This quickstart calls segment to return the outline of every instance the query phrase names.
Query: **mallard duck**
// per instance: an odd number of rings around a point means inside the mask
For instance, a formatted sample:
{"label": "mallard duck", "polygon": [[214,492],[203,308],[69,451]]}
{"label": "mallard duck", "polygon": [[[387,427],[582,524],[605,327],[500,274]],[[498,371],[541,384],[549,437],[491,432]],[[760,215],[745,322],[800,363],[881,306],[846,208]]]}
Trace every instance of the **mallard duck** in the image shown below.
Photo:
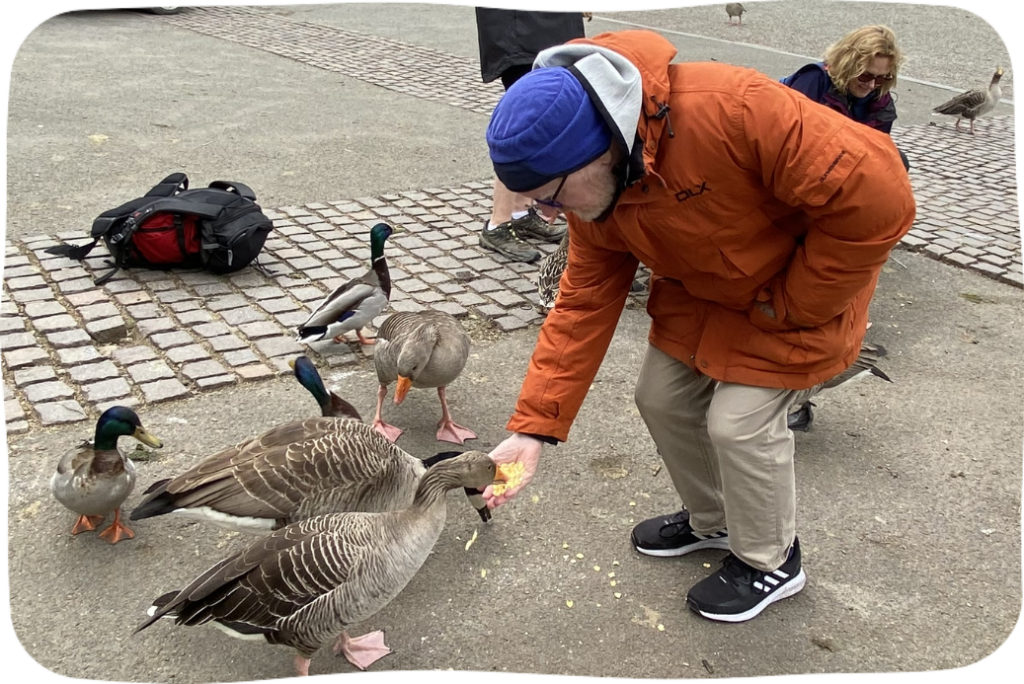
{"label": "mallard duck", "polygon": [[[863,341],[859,356],[850,367],[832,379],[822,384],[820,389],[828,389],[850,384],[872,375],[891,383],[891,378],[876,366],[878,359],[888,354],[884,347]],[[814,420],[812,407],[817,406],[810,401],[805,401],[801,405],[792,407],[788,416],[788,425],[791,430],[807,432]]]}
{"label": "mallard duck", "polygon": [[569,244],[569,233],[567,229],[557,249],[547,256],[540,264],[538,274],[538,297],[540,306],[546,309],[552,308],[558,293],[560,279],[567,265]]}
{"label": "mallard duck", "polygon": [[728,23],[732,24],[732,17],[738,17],[739,21],[739,24],[742,24],[742,14],[746,11],[741,3],[727,3],[725,8],[729,18]]}
{"label": "mallard duck", "polygon": [[307,356],[300,356],[288,362],[297,380],[314,397],[321,409],[322,417],[347,417],[362,421],[361,416],[355,407],[336,393],[327,389],[315,366]]}
{"label": "mallard duck", "polygon": [[[146,490],[144,500],[131,512],[131,521],[172,513],[185,517],[204,520],[232,530],[264,534],[312,516],[338,512],[375,512],[395,510],[408,506],[424,473],[431,467],[458,454],[447,452],[421,461],[383,438],[373,427],[352,419],[318,417],[288,422],[254,438],[211,455],[173,479],[159,480]],[[491,517],[484,502],[467,492],[483,521]]]}
{"label": "mallard duck", "polygon": [[361,330],[386,309],[391,293],[391,283],[389,270],[384,254],[384,243],[394,230],[387,224],[379,223],[372,228],[370,233],[371,251],[371,266],[367,273],[340,286],[318,304],[309,317],[297,330],[297,339],[304,343],[331,338],[337,343],[341,343],[345,332],[355,331],[362,344],[374,344],[374,339],[364,337]]}
{"label": "mallard duck", "polygon": [[989,86],[988,90],[975,89],[962,93],[933,109],[933,113],[957,117],[955,128],[958,132],[961,119],[968,119],[970,123],[970,133],[974,135],[974,120],[992,111],[998,103],[1001,97],[999,82],[1004,72],[1002,67],[997,67]]}
{"label": "mallard duck", "polygon": [[397,381],[394,402],[397,406],[402,403],[411,387],[436,387],[443,412],[435,439],[463,444],[465,440],[478,437],[474,432],[455,423],[451,418],[446,398],[446,387],[459,376],[467,361],[471,343],[470,337],[454,317],[441,311],[428,310],[414,313],[404,312],[391,315],[382,324],[378,333],[378,344],[374,354],[374,362],[379,382],[377,406],[373,426],[390,441],[395,442],[404,431],[385,422],[382,417],[382,407],[390,383]]}
{"label": "mallard duck", "polygon": [[80,516],[71,531],[73,535],[96,529],[110,511],[114,512],[113,523],[98,535],[112,544],[134,537],[134,533],[120,521],[120,507],[132,491],[136,480],[134,463],[116,445],[120,436],[131,436],[150,447],[159,448],[163,445],[157,437],[146,431],[136,413],[128,407],[115,406],[104,411],[97,421],[94,442],[86,441],[65,453],[50,481],[50,489],[56,500]]}
{"label": "mallard duck", "polygon": [[411,504],[402,510],[383,513],[340,513],[315,517],[286,526],[211,567],[180,592],[170,592],[155,599],[137,633],[162,618],[174,619],[177,625],[193,626],[210,622],[232,636],[290,646],[296,650],[295,665],[297,676],[308,676],[310,660],[326,640],[335,639],[334,651],[362,670],[392,651],[385,645],[383,632],[377,631],[355,638],[347,636],[349,626],[365,621],[389,604],[406,586],[430,554],[444,526],[446,514],[445,493],[457,487],[480,489],[500,481],[494,464],[485,452],[467,452],[429,469],[420,481]]}

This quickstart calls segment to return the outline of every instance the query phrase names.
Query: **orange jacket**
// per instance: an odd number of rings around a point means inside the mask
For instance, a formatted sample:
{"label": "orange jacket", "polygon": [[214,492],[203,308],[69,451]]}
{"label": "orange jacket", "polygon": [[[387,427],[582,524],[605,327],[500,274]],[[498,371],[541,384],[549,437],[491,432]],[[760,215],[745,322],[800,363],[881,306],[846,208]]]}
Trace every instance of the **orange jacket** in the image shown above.
{"label": "orange jacket", "polygon": [[[785,389],[805,389],[836,376],[857,358],[878,276],[890,252],[914,222],[915,204],[909,180],[891,138],[838,114],[754,70],[716,63],[669,64],[677,51],[666,39],[648,31],[625,31],[572,42],[602,45],[624,56],[641,70],[644,106],[638,124],[647,175],[624,191],[610,218],[603,223],[583,222],[570,215],[570,254],[556,303],[543,325],[508,430],[565,439],[611,341],[639,260],[653,270],[647,311],[652,319],[648,342],[694,369],[719,381]],[[656,102],[670,104],[671,136],[663,119],[655,119]],[[775,311],[774,319],[764,312],[765,304]]]}

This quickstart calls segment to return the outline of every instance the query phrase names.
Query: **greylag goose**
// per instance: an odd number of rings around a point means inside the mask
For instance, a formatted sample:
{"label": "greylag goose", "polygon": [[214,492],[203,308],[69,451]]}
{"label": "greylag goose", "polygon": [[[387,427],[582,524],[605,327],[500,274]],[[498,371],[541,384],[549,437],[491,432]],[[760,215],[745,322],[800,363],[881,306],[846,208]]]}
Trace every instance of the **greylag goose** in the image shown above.
{"label": "greylag goose", "polygon": [[50,489],[56,500],[79,516],[71,532],[74,535],[95,529],[110,512],[114,512],[114,522],[98,535],[112,544],[134,537],[134,533],[120,521],[120,507],[134,488],[136,477],[135,465],[117,446],[118,437],[131,436],[154,449],[163,446],[158,438],[146,431],[136,413],[128,407],[115,406],[104,411],[97,421],[93,443],[86,441],[68,451],[60,460],[50,482]]}
{"label": "greylag goose", "polygon": [[135,631],[141,631],[161,618],[173,619],[177,625],[194,626],[209,622],[233,636],[289,646],[296,650],[295,668],[297,676],[308,676],[310,660],[325,642],[334,638],[334,651],[363,671],[390,651],[380,630],[353,639],[346,632],[352,625],[366,621],[388,604],[404,589],[431,552],[443,528],[446,515],[445,493],[457,487],[480,489],[501,481],[489,456],[482,452],[467,452],[429,469],[418,484],[412,504],[402,510],[380,513],[342,513],[320,516],[288,525],[211,567],[181,591],[166,593],[153,601],[148,618]]}
{"label": "greylag goose", "polygon": [[738,17],[740,26],[742,23],[742,14],[746,11],[741,3],[727,3],[725,8],[729,18],[728,22],[731,26],[733,17]]}
{"label": "greylag goose", "polygon": [[957,117],[955,128],[958,132],[961,119],[968,119],[970,123],[970,133],[974,135],[974,120],[992,111],[998,103],[1001,97],[999,82],[1003,74],[1003,67],[997,67],[989,86],[988,90],[975,89],[962,93],[933,109],[933,113]]}
{"label": "greylag goose", "polygon": [[467,361],[471,342],[470,338],[456,319],[445,312],[428,310],[414,313],[403,312],[391,315],[382,324],[378,332],[378,343],[373,357],[379,382],[378,399],[373,425],[383,435],[393,442],[402,434],[402,430],[385,422],[382,417],[382,407],[390,383],[396,382],[394,404],[401,404],[411,387],[436,387],[442,410],[442,414],[436,439],[462,444],[468,439],[476,439],[476,433],[452,421],[446,399],[446,387],[460,375]]}
{"label": "greylag goose", "polygon": [[[832,379],[822,384],[820,389],[829,389],[850,384],[872,375],[891,383],[891,378],[876,366],[879,359],[887,354],[885,348],[880,345],[863,342],[859,356],[850,367]],[[791,430],[806,432],[811,427],[814,417],[812,407],[817,406],[810,401],[805,401],[801,405],[792,407],[788,416],[788,425]]]}
{"label": "greylag goose", "polygon": [[337,343],[341,343],[345,332],[355,331],[362,344],[374,344],[374,339],[364,337],[362,329],[383,312],[387,306],[391,295],[391,285],[390,274],[384,254],[384,244],[394,230],[387,224],[378,223],[371,230],[371,267],[365,274],[338,287],[315,307],[309,317],[297,330],[297,339],[304,343],[331,338]]}

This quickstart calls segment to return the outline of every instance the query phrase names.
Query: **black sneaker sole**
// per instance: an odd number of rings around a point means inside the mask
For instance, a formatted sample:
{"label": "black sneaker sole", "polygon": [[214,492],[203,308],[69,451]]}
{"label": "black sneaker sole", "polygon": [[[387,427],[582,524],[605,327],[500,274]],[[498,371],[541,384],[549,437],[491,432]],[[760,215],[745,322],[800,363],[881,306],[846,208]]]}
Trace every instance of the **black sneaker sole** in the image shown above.
{"label": "black sneaker sole", "polygon": [[541,258],[541,254],[537,252],[530,256],[521,255],[506,251],[494,246],[480,238],[479,242],[480,248],[500,254],[513,261],[524,263],[533,263]]}
{"label": "black sneaker sole", "polygon": [[701,610],[691,598],[687,596],[687,604],[690,609],[708,619],[723,622],[736,623],[748,621],[760,614],[763,610],[773,603],[792,596],[802,590],[806,582],[806,575],[801,567],[799,572],[781,588],[769,594],[760,602],[746,611],[734,614],[724,613],[716,613],[711,610]]}
{"label": "black sneaker sole", "polygon": [[632,540],[635,550],[642,554],[654,557],[679,557],[702,549],[729,550],[729,540],[727,535],[720,537],[710,537],[690,544],[675,548],[663,549],[643,548],[633,537]]}

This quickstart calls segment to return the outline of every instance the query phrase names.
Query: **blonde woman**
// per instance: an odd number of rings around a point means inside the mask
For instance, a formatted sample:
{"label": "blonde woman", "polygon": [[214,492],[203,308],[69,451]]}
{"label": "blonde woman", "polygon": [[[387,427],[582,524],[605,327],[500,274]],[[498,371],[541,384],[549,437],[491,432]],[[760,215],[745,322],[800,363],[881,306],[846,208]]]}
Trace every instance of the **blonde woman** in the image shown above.
{"label": "blonde woman", "polygon": [[888,134],[896,118],[895,102],[891,92],[897,82],[897,74],[902,61],[902,54],[897,46],[895,33],[887,26],[873,25],[854,30],[826,49],[823,61],[807,65],[782,80],[784,84],[803,93],[809,98],[859,122]]}

